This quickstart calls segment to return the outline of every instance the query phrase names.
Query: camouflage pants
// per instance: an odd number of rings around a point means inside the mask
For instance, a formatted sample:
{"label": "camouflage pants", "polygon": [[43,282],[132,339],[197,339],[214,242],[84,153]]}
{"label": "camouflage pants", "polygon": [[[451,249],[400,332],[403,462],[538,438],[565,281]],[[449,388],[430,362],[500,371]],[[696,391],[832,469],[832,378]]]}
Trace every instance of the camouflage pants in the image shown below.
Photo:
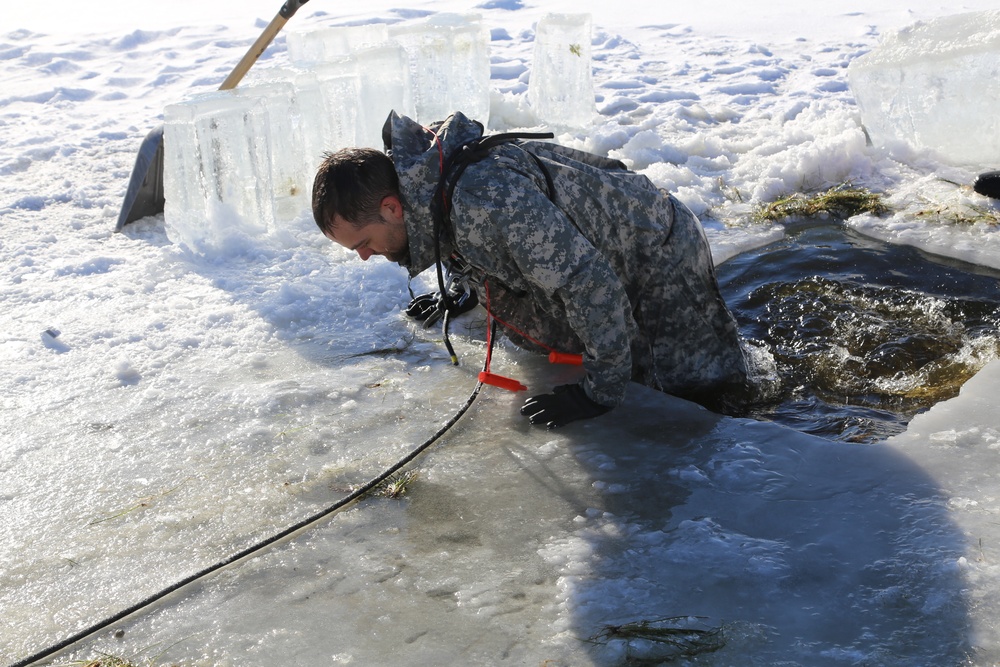
{"label": "camouflage pants", "polygon": [[632,307],[640,334],[632,341],[633,380],[655,389],[695,401],[715,410],[737,413],[749,390],[747,383],[748,369],[736,322],[720,294],[709,245],[700,224],[692,212],[682,203],[670,196],[674,211],[673,225],[669,237],[662,247],[660,266],[650,267],[651,275]]}

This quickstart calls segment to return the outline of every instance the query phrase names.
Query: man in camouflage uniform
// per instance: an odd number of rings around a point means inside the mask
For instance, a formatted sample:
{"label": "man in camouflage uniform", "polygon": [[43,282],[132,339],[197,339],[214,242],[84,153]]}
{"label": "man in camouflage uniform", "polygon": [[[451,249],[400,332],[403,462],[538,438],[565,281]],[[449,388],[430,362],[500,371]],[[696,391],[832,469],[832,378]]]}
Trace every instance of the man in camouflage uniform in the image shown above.
{"label": "man in camouflage uniform", "polygon": [[[372,149],[348,149],[328,156],[315,178],[313,208],[317,224],[328,238],[358,252],[363,260],[377,253],[407,268],[412,278],[434,264],[436,257],[462,268],[488,297],[487,309],[508,326],[507,334],[521,345],[582,354],[585,377],[579,384],[557,387],[553,393],[529,398],[522,410],[533,422],[555,426],[604,413],[622,402],[629,380],[721,410],[731,407],[727,399],[746,390],[748,369],[735,321],[720,295],[708,244],[698,220],[683,204],[619,162],[542,141],[503,142],[467,163],[450,191],[439,188],[446,165],[460,147],[481,138],[483,127],[458,113],[429,128],[392,113],[383,132],[389,157]],[[449,214],[435,235],[434,202],[448,195]]]}

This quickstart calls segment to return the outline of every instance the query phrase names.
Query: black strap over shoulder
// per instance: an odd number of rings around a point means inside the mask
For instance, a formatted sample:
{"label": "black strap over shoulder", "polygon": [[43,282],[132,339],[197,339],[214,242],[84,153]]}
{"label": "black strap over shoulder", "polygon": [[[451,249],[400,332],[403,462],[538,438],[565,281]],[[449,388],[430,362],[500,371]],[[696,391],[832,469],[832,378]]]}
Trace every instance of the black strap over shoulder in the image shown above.
{"label": "black strap over shoulder", "polygon": [[[480,137],[469,141],[461,145],[445,158],[441,176],[432,206],[437,208],[444,216],[444,222],[450,214],[450,206],[451,198],[458,181],[468,166],[484,159],[489,155],[490,150],[500,145],[520,140],[529,140],[550,139],[555,136],[551,133],[502,133]],[[552,197],[551,178],[543,167],[549,187],[549,196]]]}
{"label": "black strap over shoulder", "polygon": [[[520,140],[529,140],[550,139],[555,136],[551,133],[529,133],[514,132],[496,134],[476,138],[461,145],[445,158],[440,177],[431,205],[431,211],[433,219],[436,259],[439,285],[445,294],[441,252],[441,235],[450,225],[451,201],[456,185],[467,167],[486,158],[491,150],[500,145]],[[531,155],[545,176],[549,199],[554,199],[554,184],[550,173],[536,156]]]}
{"label": "black strap over shoulder", "polygon": [[[446,287],[441,254],[441,234],[450,227],[451,202],[456,185],[467,167],[486,158],[491,149],[503,144],[521,140],[551,139],[555,136],[551,133],[501,133],[493,135],[478,137],[461,145],[444,159],[439,180],[430,206],[433,222],[433,230],[438,286],[445,312],[443,319],[443,331],[444,343],[450,354],[453,364],[458,364],[457,356],[450,342],[448,333],[451,313],[454,308],[451,296]],[[552,177],[537,156],[531,155],[545,176],[549,198],[554,200],[554,186]]]}

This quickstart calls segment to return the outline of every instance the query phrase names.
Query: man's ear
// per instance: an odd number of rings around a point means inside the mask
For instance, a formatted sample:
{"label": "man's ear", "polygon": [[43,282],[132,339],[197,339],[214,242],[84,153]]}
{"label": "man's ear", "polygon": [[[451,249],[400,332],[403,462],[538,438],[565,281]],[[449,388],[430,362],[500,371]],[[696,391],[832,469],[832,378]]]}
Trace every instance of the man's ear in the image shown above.
{"label": "man's ear", "polygon": [[395,195],[386,195],[383,199],[380,205],[380,212],[385,216],[391,219],[401,220],[403,216],[403,208],[399,197]]}

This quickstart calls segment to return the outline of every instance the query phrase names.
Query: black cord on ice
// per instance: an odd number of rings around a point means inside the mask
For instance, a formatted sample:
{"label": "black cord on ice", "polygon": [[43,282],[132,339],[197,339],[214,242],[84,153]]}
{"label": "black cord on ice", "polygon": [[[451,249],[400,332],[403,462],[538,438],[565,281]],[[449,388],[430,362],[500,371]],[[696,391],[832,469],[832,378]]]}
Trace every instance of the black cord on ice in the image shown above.
{"label": "black cord on ice", "polygon": [[14,663],[8,667],[24,667],[59,652],[77,642],[149,606],[184,587],[239,561],[252,556],[287,537],[336,512],[364,496],[410,462],[447,432],[470,408],[480,392],[483,382],[477,382],[474,390],[459,411],[431,437],[385,471],[331,506],[289,527],[274,535],[193,574],[117,613],[45,649]]}

